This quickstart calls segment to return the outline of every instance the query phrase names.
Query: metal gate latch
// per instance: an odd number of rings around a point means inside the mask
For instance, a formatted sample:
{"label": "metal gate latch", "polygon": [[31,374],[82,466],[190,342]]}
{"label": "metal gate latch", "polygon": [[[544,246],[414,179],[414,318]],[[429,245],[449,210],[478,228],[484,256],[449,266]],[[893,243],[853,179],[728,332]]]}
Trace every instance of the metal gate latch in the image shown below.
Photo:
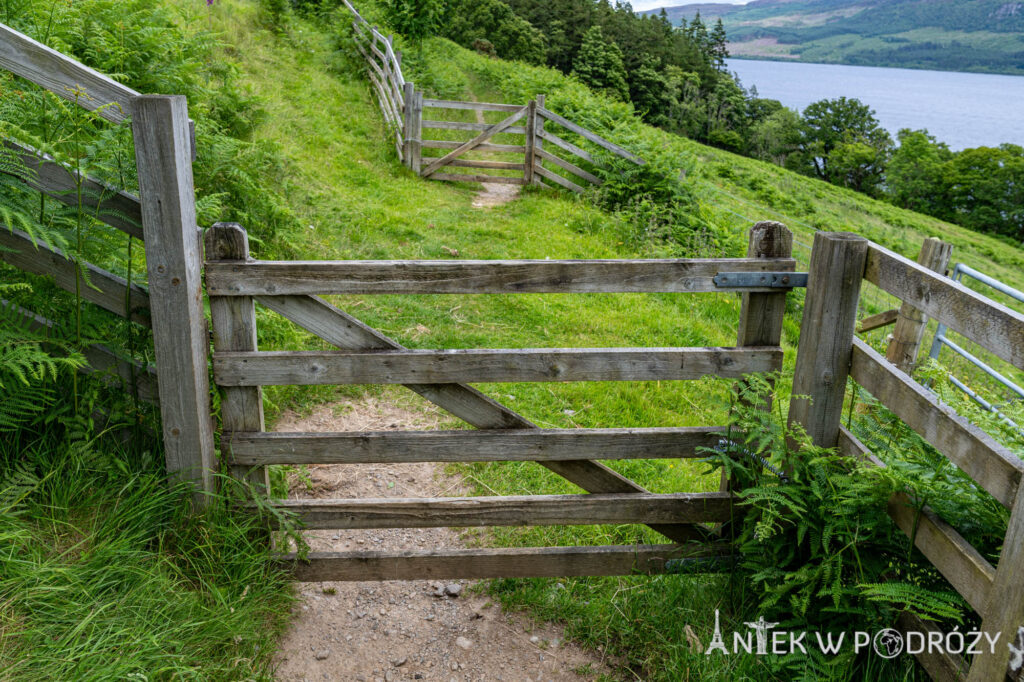
{"label": "metal gate latch", "polygon": [[807,286],[808,273],[798,272],[719,272],[714,276],[713,281],[716,287],[725,289],[732,288],[738,288],[761,287],[787,289]]}

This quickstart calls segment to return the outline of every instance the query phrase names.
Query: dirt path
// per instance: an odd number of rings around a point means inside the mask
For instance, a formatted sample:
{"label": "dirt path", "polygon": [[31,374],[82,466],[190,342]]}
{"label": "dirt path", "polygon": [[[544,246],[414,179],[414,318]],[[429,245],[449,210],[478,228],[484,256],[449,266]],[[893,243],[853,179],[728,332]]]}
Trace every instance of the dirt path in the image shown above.
{"label": "dirt path", "polygon": [[[474,198],[472,206],[479,209],[490,208],[508,203],[518,197],[520,192],[520,186],[501,183],[482,183],[482,189]],[[475,110],[476,122],[481,123],[486,123],[482,110]]]}
{"label": "dirt path", "polygon": [[[535,682],[590,679],[607,670],[594,656],[564,642],[561,629],[550,625],[538,626],[517,615],[507,613],[484,596],[472,592],[470,581],[410,581],[406,582],[332,582],[301,584],[291,627],[282,640],[276,677],[283,682],[316,681],[392,682],[407,680]],[[289,496],[301,498],[388,497],[433,497],[459,494],[463,483],[434,464],[398,464],[390,465],[321,465],[310,467],[308,480],[293,479]],[[431,429],[439,427],[439,415],[408,410],[372,397],[322,408],[302,419],[287,413],[277,424],[278,431],[329,431]],[[413,529],[409,530],[309,531],[305,535],[314,551],[426,549],[436,547],[465,547],[469,537],[447,529]]]}

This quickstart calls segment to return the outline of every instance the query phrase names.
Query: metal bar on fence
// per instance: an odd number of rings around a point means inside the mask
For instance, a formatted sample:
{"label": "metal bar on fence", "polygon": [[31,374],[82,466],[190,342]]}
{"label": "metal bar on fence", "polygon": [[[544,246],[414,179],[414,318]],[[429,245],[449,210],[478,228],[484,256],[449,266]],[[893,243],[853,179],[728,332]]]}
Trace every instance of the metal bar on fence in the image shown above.
{"label": "metal bar on fence", "polygon": [[[939,323],[929,354],[930,359],[938,359],[942,346],[946,346],[997,381],[1024,400],[1024,389],[983,361],[947,337],[948,329],[946,325]],[[966,275],[994,289],[1024,303],[1024,293],[992,277],[959,262],[950,277],[954,281],[959,281]],[[985,409],[997,415],[1004,421],[1023,433],[1023,428],[1004,414],[995,406],[950,374],[948,378],[953,385],[967,395]]]}

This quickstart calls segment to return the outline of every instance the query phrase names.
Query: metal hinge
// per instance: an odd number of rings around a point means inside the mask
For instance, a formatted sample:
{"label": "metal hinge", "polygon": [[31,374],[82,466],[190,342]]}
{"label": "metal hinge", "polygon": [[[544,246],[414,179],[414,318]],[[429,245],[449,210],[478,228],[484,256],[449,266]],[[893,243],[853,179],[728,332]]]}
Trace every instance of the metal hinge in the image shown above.
{"label": "metal hinge", "polygon": [[719,272],[714,276],[713,281],[718,288],[738,288],[761,287],[786,289],[807,286],[808,273],[796,272]]}

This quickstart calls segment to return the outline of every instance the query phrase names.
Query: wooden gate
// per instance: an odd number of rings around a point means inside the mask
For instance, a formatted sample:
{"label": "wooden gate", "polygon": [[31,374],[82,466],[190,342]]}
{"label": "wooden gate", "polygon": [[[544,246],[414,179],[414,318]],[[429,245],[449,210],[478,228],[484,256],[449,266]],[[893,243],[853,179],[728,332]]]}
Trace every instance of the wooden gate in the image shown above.
{"label": "wooden gate", "polygon": [[[544,429],[467,385],[471,382],[522,382],[691,380],[711,375],[732,379],[782,368],[780,338],[786,291],[770,287],[768,272],[792,272],[791,237],[783,225],[768,222],[754,229],[750,258],[657,260],[387,261],[269,262],[249,260],[246,233],[239,225],[221,224],[208,231],[206,274],[213,322],[215,382],[222,387],[223,451],[237,475],[263,482],[262,466],[276,464],[490,461],[536,461],[587,491],[589,495],[423,499],[279,501],[312,528],[352,529],[413,527],[596,524],[646,524],[676,543],[659,545],[377,552],[313,553],[306,561],[290,560],[295,577],[300,581],[596,575],[664,572],[676,558],[718,555],[728,548],[710,527],[732,519],[731,495],[727,492],[655,494],[592,459],[701,458],[700,448],[719,445],[725,427],[576,429]],[[482,294],[661,292],[684,294],[720,291],[716,276],[755,275],[748,284],[728,289],[745,294],[738,347],[456,350],[409,350],[317,296],[323,294]],[[473,426],[477,430],[337,433],[267,433],[262,426],[261,385],[346,384],[402,384]],[[255,300],[341,350],[326,352],[259,352],[256,346]]]}

